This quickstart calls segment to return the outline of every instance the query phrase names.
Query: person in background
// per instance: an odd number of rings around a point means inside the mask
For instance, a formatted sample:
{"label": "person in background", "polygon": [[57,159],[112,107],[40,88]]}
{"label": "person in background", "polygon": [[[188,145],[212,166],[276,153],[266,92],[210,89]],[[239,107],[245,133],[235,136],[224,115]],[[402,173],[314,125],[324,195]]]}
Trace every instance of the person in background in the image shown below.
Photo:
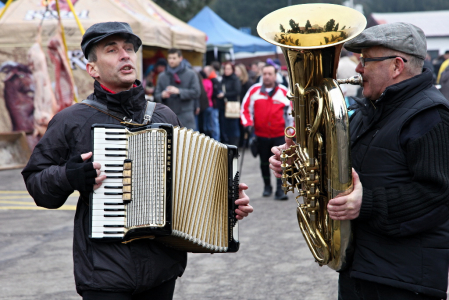
{"label": "person in background", "polygon": [[[249,79],[248,74],[246,68],[244,64],[237,64],[235,67],[235,73],[240,80],[242,87],[241,85],[240,101],[242,101],[246,94],[249,88],[252,86],[253,82]],[[247,139],[249,138],[251,133],[246,134],[245,136],[245,129],[243,125],[239,122],[240,135],[239,146],[241,146],[245,147],[244,142],[245,144],[245,138]]]}
{"label": "person in background", "polygon": [[209,106],[210,105],[208,96],[204,86],[203,80],[203,76],[200,73],[204,71],[197,72],[195,71],[198,77],[200,88],[201,93],[200,94],[198,101],[194,102],[196,103],[195,118],[197,127],[197,131],[204,133],[204,124],[203,122],[204,116],[203,116],[205,112]]}
{"label": "person in background", "polygon": [[[355,63],[349,56],[353,55],[346,50],[342,49],[337,71],[337,79],[345,79],[357,75],[355,69],[358,63]],[[360,86],[356,85],[351,85],[343,85],[339,86],[344,90],[344,97],[356,97]]]}
{"label": "person in background", "polygon": [[212,60],[211,65],[214,70],[217,77],[217,79],[220,83],[222,79],[221,64],[219,61],[213,61]]}
{"label": "person in background", "polygon": [[234,65],[228,62],[224,64],[224,72],[223,77],[221,83],[221,93],[217,94],[218,101],[219,113],[219,117],[221,136],[221,142],[228,144],[238,146],[240,137],[239,120],[238,118],[225,118],[225,109],[226,101],[240,101],[240,97],[241,85],[239,78],[235,75],[235,69]]}
{"label": "person in background", "polygon": [[[278,145],[284,141],[284,132],[285,128],[293,125],[293,119],[291,115],[291,103],[287,96],[288,91],[286,87],[276,82],[276,68],[271,65],[266,65],[262,70],[263,83],[257,83],[250,87],[243,100],[242,107],[241,120],[242,124],[248,132],[254,132],[257,139],[258,151],[260,158],[260,166],[264,184],[264,188],[262,196],[267,197],[272,195],[273,189],[271,183],[271,176],[269,166],[270,150],[273,146]],[[286,200],[289,198],[284,193],[281,186],[283,181],[277,177],[276,184],[275,200]]]}
{"label": "person in background", "polygon": [[248,71],[249,78],[251,81],[252,83],[257,82],[257,78],[260,76],[261,70],[259,69],[259,65],[260,61],[258,60],[256,60],[251,63],[249,73]]}
{"label": "person in background", "polygon": [[154,71],[154,65],[150,65],[145,72],[144,77],[143,83],[145,87],[145,95],[148,97],[153,101],[154,98],[153,97],[155,87],[154,86],[153,81],[155,72]]}
{"label": "person in background", "polygon": [[436,83],[439,84],[440,84],[440,79],[441,75],[446,69],[449,65],[449,50],[447,50],[443,56],[443,60],[444,60],[438,70],[439,70],[438,73]]}
{"label": "person in background", "polygon": [[198,76],[192,69],[188,68],[183,59],[182,52],[178,49],[172,49],[168,50],[168,66],[166,70],[159,75],[154,96],[156,102],[160,102],[166,105],[175,112],[183,126],[189,129],[197,130],[196,129],[195,113],[197,109],[197,104],[201,93]]}
{"label": "person in background", "polygon": [[205,130],[209,136],[217,141],[221,141],[220,136],[219,110],[218,105],[218,100],[217,96],[221,93],[221,89],[220,82],[218,81],[216,73],[212,66],[205,66],[203,69],[205,75],[207,79],[211,81],[212,85],[212,91],[211,100],[212,104],[205,114],[204,117],[204,123],[207,128]]}
{"label": "person in background", "polygon": [[158,76],[166,70],[168,64],[166,59],[164,58],[159,58],[154,65],[153,71],[154,69],[153,83],[154,88],[157,84]]}

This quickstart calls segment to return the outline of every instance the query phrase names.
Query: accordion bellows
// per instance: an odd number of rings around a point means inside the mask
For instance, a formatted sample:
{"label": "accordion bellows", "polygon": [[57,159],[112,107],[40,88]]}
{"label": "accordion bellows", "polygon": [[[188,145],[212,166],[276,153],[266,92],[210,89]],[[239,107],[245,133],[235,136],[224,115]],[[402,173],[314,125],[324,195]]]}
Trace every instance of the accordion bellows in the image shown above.
{"label": "accordion bellows", "polygon": [[180,250],[194,252],[234,252],[238,250],[238,225],[235,215],[235,201],[238,197],[237,148],[220,143],[201,133],[165,124],[155,124],[138,128],[129,128],[119,125],[94,124],[92,129],[93,151],[93,160],[102,163],[102,170],[107,176],[101,187],[91,194],[91,215],[90,238],[100,240],[121,240],[125,242],[143,238],[150,238]]}

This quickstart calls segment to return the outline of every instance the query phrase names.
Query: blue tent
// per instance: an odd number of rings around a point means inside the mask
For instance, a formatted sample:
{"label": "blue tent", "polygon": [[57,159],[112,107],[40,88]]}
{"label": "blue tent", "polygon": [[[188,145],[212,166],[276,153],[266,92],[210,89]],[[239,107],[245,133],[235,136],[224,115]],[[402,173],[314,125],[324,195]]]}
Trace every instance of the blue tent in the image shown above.
{"label": "blue tent", "polygon": [[275,51],[276,46],[269,43],[262,39],[245,33],[229,25],[207,6],[205,6],[199,13],[188,22],[188,24],[206,33],[208,38],[207,42],[208,50],[214,49],[216,52],[217,48],[229,48],[233,47],[233,52],[245,52],[268,51]]}

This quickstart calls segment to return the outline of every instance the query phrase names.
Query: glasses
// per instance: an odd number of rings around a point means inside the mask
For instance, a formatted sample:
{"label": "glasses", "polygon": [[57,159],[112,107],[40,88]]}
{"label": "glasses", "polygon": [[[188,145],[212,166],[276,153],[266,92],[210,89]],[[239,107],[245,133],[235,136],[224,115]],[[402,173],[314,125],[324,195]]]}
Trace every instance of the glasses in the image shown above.
{"label": "glasses", "polygon": [[404,62],[405,64],[407,61],[408,60],[404,58],[399,56],[391,56],[381,57],[369,58],[365,58],[361,56],[360,58],[360,62],[363,68],[364,67],[365,67],[366,62],[373,61],[381,61],[389,59],[397,58],[401,58]]}

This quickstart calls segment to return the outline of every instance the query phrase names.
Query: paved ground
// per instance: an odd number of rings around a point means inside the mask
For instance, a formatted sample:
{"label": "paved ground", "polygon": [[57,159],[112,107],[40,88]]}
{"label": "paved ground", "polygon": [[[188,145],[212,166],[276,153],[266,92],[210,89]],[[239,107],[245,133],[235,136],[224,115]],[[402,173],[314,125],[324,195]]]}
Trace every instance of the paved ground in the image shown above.
{"label": "paved ground", "polygon": [[[203,299],[290,299],[320,300],[336,299],[337,283],[338,274],[327,267],[320,268],[314,261],[297,225],[296,216],[296,203],[291,194],[288,201],[274,201],[272,197],[268,198],[261,197],[263,186],[260,174],[258,161],[248,152],[244,156],[243,181],[250,186],[248,193],[256,212],[240,223],[241,250],[234,254],[190,254],[186,272],[177,282],[174,299],[178,300]],[[75,291],[72,262],[72,243],[74,211],[77,199],[74,194],[61,209],[55,210],[38,209],[26,191],[19,170],[0,171],[0,299],[17,300],[81,300]]]}

